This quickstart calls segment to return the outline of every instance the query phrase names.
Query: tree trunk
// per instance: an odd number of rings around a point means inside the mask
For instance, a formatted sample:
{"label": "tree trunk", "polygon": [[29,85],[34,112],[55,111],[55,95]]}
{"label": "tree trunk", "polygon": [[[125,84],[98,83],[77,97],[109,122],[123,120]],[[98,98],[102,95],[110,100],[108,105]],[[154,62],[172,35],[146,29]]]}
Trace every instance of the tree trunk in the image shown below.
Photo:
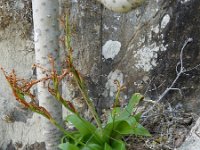
{"label": "tree trunk", "polygon": [[[48,59],[48,55],[50,55],[54,58],[58,65],[59,55],[59,51],[58,53],[59,45],[58,39],[59,35],[59,27],[58,23],[59,7],[59,1],[55,0],[32,0],[33,13],[34,31],[35,52],[36,58],[36,63],[46,68],[46,69],[50,69],[51,67]],[[50,113],[57,121],[58,123],[62,123],[62,108],[60,104],[51,96],[47,89],[47,83],[40,83],[38,86],[38,94],[39,104],[47,109]],[[49,150],[53,150],[57,149],[59,142],[61,134],[49,121],[44,118],[42,122],[43,130],[43,138],[46,144],[46,149]],[[37,69],[37,78],[39,79],[43,77],[46,75],[44,71],[40,69]]]}

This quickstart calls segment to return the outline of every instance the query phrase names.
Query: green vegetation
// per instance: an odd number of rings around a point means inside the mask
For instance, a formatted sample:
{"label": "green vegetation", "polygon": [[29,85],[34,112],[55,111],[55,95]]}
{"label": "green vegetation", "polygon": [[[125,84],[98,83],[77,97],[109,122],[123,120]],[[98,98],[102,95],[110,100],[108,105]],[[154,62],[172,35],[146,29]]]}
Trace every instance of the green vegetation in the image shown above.
{"label": "green vegetation", "polygon": [[93,124],[75,114],[70,115],[66,117],[66,121],[72,123],[76,129],[75,131],[71,131],[70,134],[73,138],[72,140],[68,135],[63,136],[62,142],[63,143],[58,146],[63,150],[80,150],[78,149],[85,150],[124,150],[126,149],[126,145],[124,141],[123,142],[123,137],[127,135],[150,136],[149,132],[143,126],[139,124],[140,117],[140,113],[132,115],[136,107],[136,106],[143,97],[139,93],[135,93],[131,98],[128,104],[125,108],[115,107],[113,108],[105,125],[100,128],[97,127]]}
{"label": "green vegetation", "polygon": [[[25,79],[21,79],[17,77],[14,70],[9,74],[6,73],[2,67],[1,68],[10,86],[17,101],[21,104],[26,108],[32,111],[40,114],[46,118],[60,130],[64,135],[59,146],[60,149],[65,150],[126,150],[126,144],[124,140],[123,142],[123,137],[129,135],[146,136],[150,136],[150,133],[139,123],[141,115],[140,113],[136,113],[136,107],[143,97],[140,93],[133,94],[126,107],[122,108],[119,101],[120,92],[124,87],[120,85],[118,81],[114,81],[118,88],[113,106],[107,119],[106,123],[102,123],[100,118],[95,109],[94,103],[90,98],[87,91],[86,85],[80,74],[76,69],[73,64],[72,53],[72,48],[70,44],[71,38],[69,23],[67,18],[65,24],[66,28],[66,35],[65,40],[68,51],[68,55],[66,61],[67,67],[63,69],[61,74],[58,73],[55,68],[56,68],[53,58],[50,56],[48,57],[52,67],[50,71],[38,65],[34,65],[34,67],[38,67],[46,72],[46,77],[39,79],[30,81]],[[35,84],[46,82],[49,82],[47,89],[56,100],[62,104],[65,108],[71,112],[67,117],[65,121],[71,123],[76,129],[72,131],[64,129],[61,125],[59,125],[51,115],[45,108],[40,106],[36,104],[36,97],[30,90]],[[83,117],[76,109],[73,103],[73,101],[65,100],[60,93],[59,88],[61,81],[67,76],[71,76],[74,80],[77,86],[78,86],[83,98],[89,109],[95,122],[90,122]],[[32,101],[26,101],[28,96]]]}

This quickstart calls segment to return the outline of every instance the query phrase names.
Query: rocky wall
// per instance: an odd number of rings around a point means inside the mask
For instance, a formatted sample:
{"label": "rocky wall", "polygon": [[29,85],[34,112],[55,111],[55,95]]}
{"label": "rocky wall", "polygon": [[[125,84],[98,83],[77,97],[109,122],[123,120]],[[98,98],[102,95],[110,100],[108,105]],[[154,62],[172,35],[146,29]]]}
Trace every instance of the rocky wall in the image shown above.
{"label": "rocky wall", "polygon": [[[96,1],[80,0],[72,0],[70,7],[70,18],[72,26],[72,43],[74,51],[75,64],[78,69],[87,83],[89,92],[91,97],[95,102],[99,113],[104,108],[109,108],[113,101],[116,90],[116,85],[112,82],[116,79],[127,87],[122,93],[122,97],[125,102],[129,99],[132,93],[141,92],[148,99],[157,100],[164,90],[168,88],[177,76],[177,72],[180,68],[180,53],[185,41],[190,37],[194,40],[184,48],[182,60],[184,67],[188,72],[183,73],[173,86],[177,90],[172,90],[163,98],[163,102],[168,102],[174,107],[178,104],[183,105],[187,111],[192,111],[199,114],[199,68],[195,67],[200,63],[199,54],[199,39],[200,32],[199,27],[200,23],[198,18],[200,17],[199,8],[200,4],[200,0],[171,0],[167,1],[161,0],[154,0],[148,1],[141,7],[126,14],[114,13],[106,9]],[[0,58],[0,64],[8,71],[14,68],[17,72],[17,74],[29,77],[33,74],[31,66],[34,62],[34,54],[32,28],[31,11],[30,3],[25,0],[14,0],[4,1],[0,1],[0,20],[0,49],[1,53]],[[0,75],[0,115],[2,119],[0,119],[0,147],[4,150],[12,140],[13,145],[21,141],[23,145],[32,144],[36,142],[41,142],[40,135],[40,117],[20,108],[14,101],[10,90],[1,72]],[[80,94],[72,84],[68,83],[63,83],[63,92],[64,96],[72,99],[80,99]],[[80,105],[84,111],[85,106]],[[7,11],[9,7],[10,11]]]}

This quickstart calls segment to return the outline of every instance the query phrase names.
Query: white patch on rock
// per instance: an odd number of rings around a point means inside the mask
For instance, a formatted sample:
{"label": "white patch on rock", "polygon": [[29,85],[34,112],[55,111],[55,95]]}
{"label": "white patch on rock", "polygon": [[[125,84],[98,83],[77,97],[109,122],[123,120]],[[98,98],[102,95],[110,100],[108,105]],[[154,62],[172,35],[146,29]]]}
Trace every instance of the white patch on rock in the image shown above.
{"label": "white patch on rock", "polygon": [[[153,44],[152,42],[153,33],[158,34],[159,39],[161,40],[165,37],[164,36],[163,34],[160,34],[160,28],[163,29],[166,27],[170,20],[170,16],[167,14],[162,18],[161,25],[155,25],[151,26],[151,28],[150,32],[147,32],[146,35],[147,36],[141,35],[137,43],[137,47],[140,48],[136,51],[133,51],[134,59],[135,57],[136,62],[132,68],[142,69],[142,70],[147,72],[154,68],[153,67],[157,66],[157,62],[158,52],[161,51],[166,51],[168,46],[169,45],[164,45],[164,41],[163,39],[162,43],[158,43],[154,42]],[[127,49],[129,50],[134,48],[134,44]],[[146,46],[145,47],[145,43],[148,43]],[[152,43],[150,45],[149,43]]]}
{"label": "white patch on rock", "polygon": [[142,69],[147,72],[151,70],[151,69],[157,65],[156,61],[157,57],[157,52],[160,51],[165,51],[166,49],[166,47],[162,44],[159,46],[156,45],[156,43],[154,43],[149,46],[148,47],[144,46],[140,49],[138,51],[134,52],[134,57],[135,57],[137,61],[136,62],[135,67],[139,69]]}
{"label": "white patch on rock", "polygon": [[114,72],[112,71],[110,72],[107,78],[108,78],[108,80],[105,87],[106,87],[106,90],[104,92],[104,96],[107,97],[109,93],[110,98],[111,97],[113,97],[115,93],[116,91],[117,93],[117,85],[113,82],[116,80],[118,80],[122,86],[123,82],[123,73],[119,70],[115,70]]}
{"label": "white patch on rock", "polygon": [[100,26],[95,24],[94,25],[94,29],[96,32],[96,34],[99,34],[100,30]]}
{"label": "white patch on rock", "polygon": [[151,29],[154,33],[158,34],[159,32],[159,25],[155,26],[157,27],[152,27],[152,29]]}
{"label": "white patch on rock", "polygon": [[116,27],[112,25],[111,27],[116,31],[118,30],[117,27]]}
{"label": "white patch on rock", "polygon": [[121,17],[122,16],[114,14],[114,17],[119,21]]}
{"label": "white patch on rock", "polygon": [[192,0],[181,0],[181,4],[183,4],[191,1]]}
{"label": "white patch on rock", "polygon": [[163,18],[161,22],[161,29],[164,29],[166,27],[170,20],[170,18],[169,14],[166,14]]}
{"label": "white patch on rock", "polygon": [[104,45],[102,49],[102,55],[103,55],[105,59],[110,59],[108,58],[114,59],[114,58],[119,52],[121,47],[121,43],[118,41],[114,41],[111,40],[107,41]]}
{"label": "white patch on rock", "polygon": [[23,9],[25,5],[23,1],[21,0],[17,1],[16,0],[15,7],[17,9],[22,10]]}
{"label": "white patch on rock", "polygon": [[[144,45],[145,40],[145,36],[143,35],[139,38],[139,42],[138,40],[137,45],[138,47],[142,46],[143,43]],[[134,46],[134,45],[133,44],[133,46]],[[131,46],[131,48],[132,48],[132,47]]]}
{"label": "white patch on rock", "polygon": [[110,28],[108,26],[104,24],[103,27],[106,31],[107,30]]}

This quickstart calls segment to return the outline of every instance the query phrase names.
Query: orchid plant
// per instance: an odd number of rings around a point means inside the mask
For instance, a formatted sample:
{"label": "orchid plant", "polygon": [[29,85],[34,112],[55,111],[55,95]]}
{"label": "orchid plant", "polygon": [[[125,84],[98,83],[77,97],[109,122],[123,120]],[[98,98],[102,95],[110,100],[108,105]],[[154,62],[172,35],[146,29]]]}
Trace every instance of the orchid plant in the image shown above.
{"label": "orchid plant", "polygon": [[[68,18],[66,18],[65,27],[66,36],[65,37],[66,46],[68,50],[68,55],[66,61],[66,68],[62,69],[62,73],[59,74],[56,68],[53,57],[49,56],[49,62],[51,65],[51,70],[46,69],[38,64],[33,65],[33,67],[38,67],[46,72],[46,77],[39,79],[29,80],[18,78],[14,70],[13,69],[11,73],[7,73],[1,66],[1,69],[12,90],[13,94],[18,102],[24,107],[43,116],[47,119],[59,129],[64,135],[59,146],[60,149],[65,150],[126,150],[126,144],[122,137],[129,135],[146,136],[150,136],[150,134],[146,128],[145,128],[139,123],[141,115],[140,113],[135,113],[136,107],[143,98],[141,94],[137,93],[132,95],[126,107],[122,107],[119,100],[121,90],[125,87],[120,85],[118,81],[115,81],[118,90],[117,91],[113,106],[110,110],[110,113],[106,122],[107,123],[102,123],[100,117],[96,111],[93,101],[90,98],[88,94],[86,84],[78,70],[74,67],[73,62],[72,52],[73,50],[70,44],[71,42],[71,35],[69,23]],[[65,108],[71,112],[66,118],[66,122],[71,122],[76,129],[72,131],[64,129],[64,127],[56,122],[55,118],[52,117],[48,110],[41,106],[36,103],[36,96],[31,91],[31,87],[41,82],[48,82],[48,90],[52,96],[54,96],[56,100],[62,104]],[[87,105],[95,121],[94,123],[89,121],[82,116],[80,114],[74,105],[73,100],[66,100],[59,91],[59,87],[62,80],[67,76],[73,77],[73,78],[81,93],[84,101]],[[26,100],[28,96],[32,100],[30,101]]]}

